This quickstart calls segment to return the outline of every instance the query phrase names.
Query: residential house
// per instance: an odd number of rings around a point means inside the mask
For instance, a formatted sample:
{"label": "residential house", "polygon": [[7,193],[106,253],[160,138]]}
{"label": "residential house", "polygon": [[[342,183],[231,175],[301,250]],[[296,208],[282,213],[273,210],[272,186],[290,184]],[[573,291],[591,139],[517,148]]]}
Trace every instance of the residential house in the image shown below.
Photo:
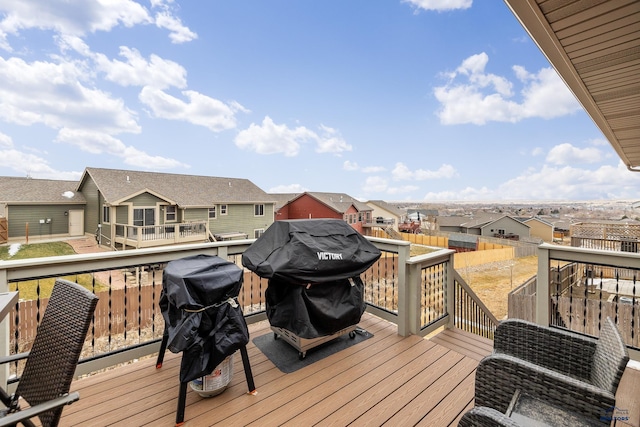
{"label": "residential house", "polygon": [[553,243],[554,235],[554,225],[548,221],[545,220],[537,216],[534,217],[521,219],[522,222],[526,224],[530,227],[530,237],[538,238],[545,242],[549,243]]}
{"label": "residential house", "polygon": [[485,236],[490,237],[507,238],[517,240],[522,237],[530,237],[530,226],[510,216],[506,215],[481,214],[473,217],[458,217],[454,216],[437,218],[437,223],[440,231],[456,233],[461,233]]}
{"label": "residential house", "polygon": [[344,220],[360,233],[364,234],[364,226],[372,221],[372,209],[369,205],[343,193],[305,192],[298,194],[286,194],[272,195],[272,199],[278,200],[282,201],[288,199],[276,213],[276,220],[319,218],[335,218]]}
{"label": "residential house", "polygon": [[113,247],[122,246],[140,247],[187,242],[211,240],[226,240],[233,237],[248,238],[259,237],[273,222],[274,201],[269,195],[247,179],[228,178],[94,168],[86,168],[76,189],[86,197],[88,210],[85,214],[85,232],[90,233],[97,229],[98,240]]}
{"label": "residential house", "polygon": [[6,219],[6,234],[1,243],[18,239],[24,240],[46,238],[55,238],[59,236],[76,236],[84,234],[84,212],[86,208],[86,201],[84,195],[76,191],[77,181],[51,180],[20,177],[0,177],[0,216]]}
{"label": "residential house", "polygon": [[372,218],[372,226],[382,227],[386,228],[389,227],[398,232],[398,226],[406,212],[396,206],[382,200],[371,200],[366,202],[367,205],[373,209],[371,214]]}
{"label": "residential house", "polygon": [[79,181],[46,180],[9,177],[0,177],[0,212],[8,219],[8,240],[35,237],[58,237],[94,235],[102,245],[116,248],[160,246],[170,244],[257,237],[273,223],[275,202],[272,197],[248,180],[242,179],[94,168],[85,169]]}

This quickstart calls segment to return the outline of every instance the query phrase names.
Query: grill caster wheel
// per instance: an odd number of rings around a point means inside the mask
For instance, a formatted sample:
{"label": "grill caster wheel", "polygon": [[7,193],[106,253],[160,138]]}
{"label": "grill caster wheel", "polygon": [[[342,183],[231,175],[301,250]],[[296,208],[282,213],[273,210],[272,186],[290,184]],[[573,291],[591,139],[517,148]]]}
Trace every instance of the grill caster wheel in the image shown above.
{"label": "grill caster wheel", "polygon": [[274,332],[274,340],[277,340],[279,338],[277,334],[277,333]]}
{"label": "grill caster wheel", "polygon": [[298,355],[299,360],[304,360],[306,356],[306,352],[299,352]]}
{"label": "grill caster wheel", "polygon": [[355,339],[356,335],[356,332],[355,331],[351,331],[349,332],[349,336],[351,339]]}

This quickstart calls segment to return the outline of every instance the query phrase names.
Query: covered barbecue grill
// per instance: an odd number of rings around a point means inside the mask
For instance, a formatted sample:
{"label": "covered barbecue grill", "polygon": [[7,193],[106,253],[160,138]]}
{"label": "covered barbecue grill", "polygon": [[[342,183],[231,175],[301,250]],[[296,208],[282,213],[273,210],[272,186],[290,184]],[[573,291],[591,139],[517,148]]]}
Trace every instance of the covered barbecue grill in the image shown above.
{"label": "covered barbecue grill", "polygon": [[180,371],[180,390],[176,420],[177,425],[181,424],[184,418],[184,411],[187,383],[212,373],[214,369],[237,350],[241,351],[249,392],[255,391],[246,349],[249,338],[248,328],[237,299],[243,280],[243,270],[233,263],[216,256],[204,255],[196,255],[175,260],[169,262],[163,272],[163,289],[159,303],[165,323],[165,329],[156,367],[161,367],[166,347],[174,353],[182,352]]}
{"label": "covered barbecue grill", "polygon": [[353,335],[365,309],[363,295],[364,287],[360,275],[378,260],[381,255],[380,250],[344,221],[336,219],[277,220],[243,253],[242,262],[245,267],[262,277],[269,279],[266,295],[267,317],[274,332],[299,350],[301,359],[305,356],[307,350],[346,333]]}

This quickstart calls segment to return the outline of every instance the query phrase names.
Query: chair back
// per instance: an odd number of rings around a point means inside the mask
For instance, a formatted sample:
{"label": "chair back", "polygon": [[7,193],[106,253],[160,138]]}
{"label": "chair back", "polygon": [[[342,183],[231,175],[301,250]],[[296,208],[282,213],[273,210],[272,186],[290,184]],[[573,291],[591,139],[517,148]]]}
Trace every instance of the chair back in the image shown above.
{"label": "chair back", "polygon": [[629,359],[628,352],[617,327],[611,318],[607,317],[604,322],[600,332],[600,336],[597,341],[596,348],[593,360],[593,367],[591,373],[591,380],[593,384],[610,391],[615,395],[618,386],[622,375]]}
{"label": "chair back", "polygon": [[[60,279],[55,282],[52,293],[39,326],[15,394],[22,397],[31,405],[36,405],[68,393],[98,299],[95,294],[74,283]],[[56,426],[59,422],[63,407],[59,407],[39,415],[43,427]]]}

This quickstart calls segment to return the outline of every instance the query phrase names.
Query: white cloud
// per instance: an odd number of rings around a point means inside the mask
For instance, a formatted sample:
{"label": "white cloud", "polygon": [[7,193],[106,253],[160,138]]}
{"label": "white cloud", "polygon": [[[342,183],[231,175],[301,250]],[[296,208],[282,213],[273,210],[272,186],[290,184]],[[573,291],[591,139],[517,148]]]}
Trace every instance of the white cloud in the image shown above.
{"label": "white cloud", "polygon": [[567,143],[563,143],[552,148],[547,155],[546,161],[558,165],[565,165],[581,163],[583,164],[588,163],[595,163],[600,161],[603,157],[601,150],[591,147],[583,148],[579,148]]}
{"label": "white cloud", "polygon": [[445,85],[434,88],[434,95],[442,105],[437,113],[441,123],[447,125],[469,123],[481,125],[493,121],[514,123],[527,118],[538,117],[548,119],[569,114],[581,109],[575,98],[552,68],[543,68],[536,74],[529,73],[522,66],[513,66],[515,77],[521,82],[520,100],[513,100],[513,83],[504,77],[484,72],[488,61],[488,55],[484,52],[465,59],[453,73],[443,73],[449,80]]}
{"label": "white cloud", "polygon": [[640,174],[629,172],[623,163],[619,162],[617,166],[605,165],[593,170],[583,168],[544,166],[539,169],[529,168],[520,175],[503,183],[494,189],[468,187],[460,191],[431,192],[426,194],[424,199],[429,201],[464,200],[468,201],[481,200],[583,200],[606,199],[636,199],[640,186]]}
{"label": "white cloud", "polygon": [[343,170],[350,171],[354,171],[359,170],[359,167],[357,162],[352,162],[348,160],[345,160],[343,164]]}
{"label": "white cloud", "polygon": [[23,176],[30,176],[35,178],[48,179],[75,180],[79,179],[80,173],[58,171],[52,168],[48,163],[46,159],[36,155],[23,152],[16,149],[11,146],[6,146],[7,149],[1,149],[5,146],[0,145],[0,167],[12,170],[19,173]]}
{"label": "white cloud", "polygon": [[214,132],[218,132],[236,127],[237,123],[235,115],[238,110],[246,111],[241,105],[235,102],[227,104],[221,101],[191,90],[187,90],[180,92],[187,100],[185,101],[156,88],[147,86],[142,89],[139,96],[139,100],[150,108],[154,117],[175,120],[179,120],[206,127]]}
{"label": "white cloud", "polygon": [[98,31],[109,31],[120,24],[129,27],[140,24],[147,24],[152,22],[147,10],[137,2],[129,0],[94,1],[76,0],[49,0],[45,2],[37,0],[3,0],[0,4],[0,12],[5,12],[5,16],[0,23],[0,33],[9,34],[18,34],[21,30],[28,29],[52,30],[60,34],[81,35]]}
{"label": "white cloud", "polygon": [[302,126],[291,129],[285,124],[277,125],[269,116],[265,116],[261,125],[251,124],[248,129],[240,131],[234,141],[239,148],[261,154],[272,154],[281,153],[288,157],[298,156],[303,143],[316,142],[316,153],[338,153],[351,150],[351,146],[346,143],[335,129],[322,125],[321,127],[322,135]]}
{"label": "white cloud", "polygon": [[310,190],[300,184],[289,184],[287,185],[281,185],[274,187],[270,188],[267,192],[270,193],[302,193]]}
{"label": "white cloud", "polygon": [[322,135],[317,137],[317,143],[316,152],[321,153],[340,153],[346,151],[352,151],[352,146],[347,143],[336,129],[321,125]]}
{"label": "white cloud", "polygon": [[403,3],[409,3],[417,9],[440,11],[444,11],[460,9],[466,9],[472,6],[472,0],[402,0]]}
{"label": "white cloud", "polygon": [[160,89],[165,89],[169,87],[183,88],[187,87],[186,70],[181,65],[173,61],[164,59],[152,53],[148,59],[144,58],[137,49],[120,46],[119,53],[126,61],[110,60],[106,55],[99,53],[92,53],[82,40],[74,37],[61,37],[61,47],[64,51],[68,47],[72,48],[77,52],[92,59],[95,64],[95,71],[104,73],[105,79],[122,86],[148,86]]}
{"label": "white cloud", "polygon": [[13,142],[11,137],[1,132],[0,133],[0,148],[9,148],[13,147]]}
{"label": "white cloud", "polygon": [[88,1],[82,0],[48,0],[44,2],[37,0],[3,0],[0,4],[0,12],[5,12],[5,16],[0,23],[0,47],[11,52],[11,47],[8,41],[8,35],[17,35],[22,30],[31,29],[50,30],[63,35],[83,36],[89,33],[103,31],[107,32],[118,26],[131,27],[138,25],[154,24],[159,28],[168,30],[170,40],[174,43],[181,43],[188,42],[197,38],[197,34],[184,25],[172,12],[172,1],[164,2],[155,1],[151,3],[152,7],[161,9],[152,17],[147,9],[139,3],[131,0]]}
{"label": "white cloud", "polygon": [[388,187],[388,181],[382,177],[378,176],[370,176],[365,180],[365,184],[362,188],[363,191],[368,194],[375,193],[383,193],[387,191]]}
{"label": "white cloud", "polygon": [[544,150],[540,147],[534,147],[531,151],[531,155],[534,156],[539,156],[543,154],[544,154]]}
{"label": "white cloud", "polygon": [[83,85],[87,75],[85,64],[79,61],[58,63],[39,61],[28,63],[19,58],[4,59],[0,56],[0,81],[4,82],[0,87],[0,120],[21,125],[43,124],[54,129],[65,127],[98,129],[105,132],[116,133],[126,132],[137,133],[140,129],[134,113],[126,108],[122,100],[113,98],[109,93]]}
{"label": "white cloud", "polygon": [[183,25],[180,19],[165,11],[160,13],[156,14],[155,21],[156,25],[160,28],[168,29],[170,32],[169,36],[173,44],[178,44],[188,42],[197,38],[197,34],[192,31],[187,27]]}
{"label": "white cloud", "polygon": [[290,129],[285,125],[276,125],[269,116],[265,116],[261,125],[251,124],[248,129],[243,130],[239,132],[234,141],[237,146],[242,149],[255,152],[259,154],[272,154],[281,153],[288,157],[292,157],[299,154],[301,144],[315,137],[315,133],[304,127],[298,127],[294,129]]}
{"label": "white cloud", "polygon": [[445,163],[437,170],[433,171],[421,169],[418,169],[414,171],[410,170],[406,165],[401,162],[397,162],[392,172],[393,179],[397,181],[408,180],[422,181],[424,180],[435,179],[452,178],[458,175],[458,174],[454,167]]}
{"label": "white cloud", "polygon": [[152,156],[131,146],[127,146],[118,139],[108,134],[86,130],[81,130],[64,128],[60,130],[55,142],[65,143],[78,147],[83,151],[95,154],[107,154],[119,157],[123,159],[125,163],[139,168],[153,170],[189,166],[176,160],[159,156]]}

